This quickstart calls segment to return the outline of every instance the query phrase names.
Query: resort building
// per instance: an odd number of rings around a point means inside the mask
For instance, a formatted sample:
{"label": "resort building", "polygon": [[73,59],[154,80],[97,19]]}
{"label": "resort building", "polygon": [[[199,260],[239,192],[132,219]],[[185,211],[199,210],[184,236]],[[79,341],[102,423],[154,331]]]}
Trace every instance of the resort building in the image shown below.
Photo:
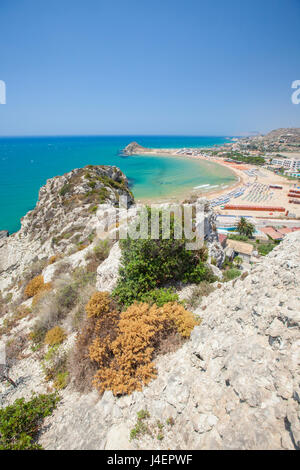
{"label": "resort building", "polygon": [[272,165],[275,166],[282,167],[285,169],[293,171],[300,171],[300,159],[292,158],[294,159],[282,158],[273,158],[272,161]]}
{"label": "resort building", "polygon": [[245,261],[249,262],[250,261],[253,254],[254,249],[253,245],[245,242],[228,239],[227,240],[225,252],[227,256],[231,259],[232,259],[236,256],[240,257]]}

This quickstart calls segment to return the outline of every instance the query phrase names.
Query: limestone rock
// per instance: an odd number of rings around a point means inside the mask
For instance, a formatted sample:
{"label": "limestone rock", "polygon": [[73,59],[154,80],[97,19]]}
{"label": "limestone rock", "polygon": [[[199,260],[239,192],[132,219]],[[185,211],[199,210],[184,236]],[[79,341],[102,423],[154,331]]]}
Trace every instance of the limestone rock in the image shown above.
{"label": "limestone rock", "polygon": [[97,280],[96,287],[98,291],[106,291],[111,292],[115,287],[117,283],[118,279],[118,274],[121,256],[121,250],[117,241],[112,248],[108,257],[104,262],[100,264],[97,270]]}
{"label": "limestone rock", "polygon": [[1,230],[3,231],[0,231],[0,239],[3,238],[7,238],[9,236],[9,232],[5,230]]}
{"label": "limestone rock", "polygon": [[131,155],[136,154],[140,151],[145,152],[143,151],[151,150],[146,148],[145,148],[140,145],[136,142],[132,142],[126,146],[123,151],[123,154],[126,155]]}
{"label": "limestone rock", "polygon": [[[128,187],[128,182],[125,176],[116,166],[96,166],[90,165],[84,168],[75,169],[64,175],[49,179],[39,192],[39,199],[34,209],[26,214],[21,220],[21,229],[9,237],[0,237],[0,289],[6,288],[12,283],[13,279],[17,280],[32,263],[38,260],[45,259],[58,253],[67,255],[71,248],[75,251],[89,242],[89,237],[94,236],[102,225],[106,210],[118,205],[120,196],[127,197],[127,207],[133,205],[133,197]],[[76,256],[74,256],[74,264],[76,267]],[[78,263],[82,264],[79,254]]]}
{"label": "limestone rock", "polygon": [[[79,399],[66,394],[68,401],[59,406],[52,417],[47,418],[49,426],[39,441],[49,449],[76,447],[80,449],[129,448],[160,449],[299,449],[299,401],[300,301],[300,233],[294,233],[287,236],[280,245],[251,270],[246,278],[224,284],[205,299],[207,309],[198,312],[204,320],[194,330],[190,339],[180,350],[157,359],[158,377],[140,392],[136,392],[129,397],[117,398],[108,393],[104,394],[95,407],[86,396]],[[149,424],[154,429],[158,418],[164,425],[164,440],[158,441],[154,432],[153,437],[147,434],[129,442],[129,433],[136,423],[136,413],[142,409],[147,409],[150,415]],[[166,424],[169,417],[174,419],[173,427]],[[63,416],[64,426],[57,416]],[[83,422],[86,433],[81,431]]]}

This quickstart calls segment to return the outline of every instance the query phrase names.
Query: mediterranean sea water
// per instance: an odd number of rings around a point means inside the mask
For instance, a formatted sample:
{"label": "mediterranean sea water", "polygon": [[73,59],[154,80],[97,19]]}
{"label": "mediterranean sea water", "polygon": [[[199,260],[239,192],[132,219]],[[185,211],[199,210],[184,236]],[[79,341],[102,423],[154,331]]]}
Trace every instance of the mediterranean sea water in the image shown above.
{"label": "mediterranean sea water", "polygon": [[186,189],[209,184],[213,186],[232,183],[235,178],[230,170],[210,162],[196,161],[182,157],[134,156],[124,157],[121,152],[124,147],[132,141],[136,141],[143,146],[156,148],[209,147],[226,142],[226,137],[144,136],[77,136],[75,137],[36,137],[0,138],[0,230],[7,230],[11,233],[17,231],[20,227],[20,220],[29,210],[33,209],[37,201],[39,188],[50,178],[89,164],[116,165],[125,173],[130,182],[131,188],[136,200],[161,199],[166,198]]}

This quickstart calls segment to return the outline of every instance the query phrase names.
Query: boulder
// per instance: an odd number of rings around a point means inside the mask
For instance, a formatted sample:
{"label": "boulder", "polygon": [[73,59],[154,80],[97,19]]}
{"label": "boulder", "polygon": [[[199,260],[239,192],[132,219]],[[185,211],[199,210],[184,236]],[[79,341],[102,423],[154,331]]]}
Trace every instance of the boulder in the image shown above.
{"label": "boulder", "polygon": [[0,239],[3,238],[7,238],[9,236],[9,232],[5,230],[1,230],[3,231],[0,231]]}

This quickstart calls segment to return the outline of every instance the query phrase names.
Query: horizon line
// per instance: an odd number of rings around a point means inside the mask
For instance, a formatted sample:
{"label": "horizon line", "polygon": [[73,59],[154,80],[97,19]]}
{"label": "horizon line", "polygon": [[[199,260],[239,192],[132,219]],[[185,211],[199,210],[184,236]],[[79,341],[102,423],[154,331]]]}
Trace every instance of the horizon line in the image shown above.
{"label": "horizon line", "polygon": [[23,134],[9,135],[0,135],[0,139],[5,138],[36,138],[59,137],[242,137],[251,136],[255,134],[193,134],[133,134],[128,134],[35,134],[21,135]]}

